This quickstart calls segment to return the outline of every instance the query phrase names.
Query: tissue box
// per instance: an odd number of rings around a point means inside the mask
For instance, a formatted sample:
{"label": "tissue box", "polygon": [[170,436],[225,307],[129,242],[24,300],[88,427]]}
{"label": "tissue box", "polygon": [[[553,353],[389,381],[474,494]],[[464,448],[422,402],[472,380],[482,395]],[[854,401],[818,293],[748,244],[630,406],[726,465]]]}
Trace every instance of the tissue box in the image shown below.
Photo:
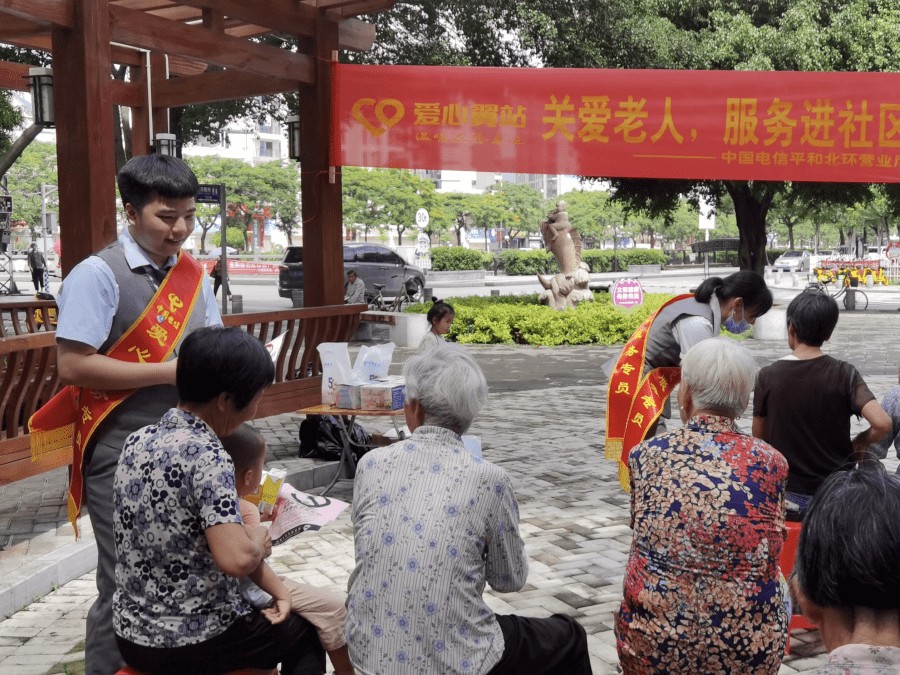
{"label": "tissue box", "polygon": [[335,388],[335,397],[333,405],[338,408],[349,409],[357,409],[361,408],[361,388],[369,382],[352,382],[354,383],[337,384]]}
{"label": "tissue box", "polygon": [[361,386],[361,400],[362,408],[366,410],[397,410],[403,407],[405,396],[405,383],[394,381],[374,381]]}
{"label": "tissue box", "polygon": [[262,472],[260,487],[255,493],[247,495],[244,499],[258,506],[261,513],[271,513],[274,509],[279,491],[284,483],[286,474],[286,470],[282,469],[273,469]]}

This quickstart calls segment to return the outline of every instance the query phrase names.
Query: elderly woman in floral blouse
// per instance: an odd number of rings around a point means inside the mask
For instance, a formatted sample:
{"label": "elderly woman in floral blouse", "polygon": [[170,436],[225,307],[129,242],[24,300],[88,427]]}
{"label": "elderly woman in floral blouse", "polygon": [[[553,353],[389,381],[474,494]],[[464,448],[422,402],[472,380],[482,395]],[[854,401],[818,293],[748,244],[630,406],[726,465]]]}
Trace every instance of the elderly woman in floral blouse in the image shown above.
{"label": "elderly woman in floral blouse", "polygon": [[411,357],[405,364],[406,389],[405,416],[412,435],[408,440],[369,452],[358,467],[354,487],[353,514],[356,566],[350,577],[345,630],[351,660],[358,673],[402,674],[423,673],[490,675],[560,673],[583,675],[591,673],[585,630],[570,617],[562,615],[540,618],[495,615],[482,599],[486,582],[498,592],[517,592],[527,579],[527,560],[519,531],[518,509],[510,479],[504,470],[467,451],[461,437],[487,400],[487,383],[477,363],[461,346],[452,344]]}
{"label": "elderly woman in floral blouse", "polygon": [[620,660],[624,674],[677,673],[772,675],[778,671],[785,645],[788,620],[778,562],[784,539],[784,493],[787,474],[787,461],[771,446],[739,431],[734,421],[746,409],[757,369],[750,354],[731,338],[721,337],[700,342],[684,356],[678,399],[683,427],[640,444],[630,453],[631,513],[634,536],[624,582],[625,594],[614,626]]}

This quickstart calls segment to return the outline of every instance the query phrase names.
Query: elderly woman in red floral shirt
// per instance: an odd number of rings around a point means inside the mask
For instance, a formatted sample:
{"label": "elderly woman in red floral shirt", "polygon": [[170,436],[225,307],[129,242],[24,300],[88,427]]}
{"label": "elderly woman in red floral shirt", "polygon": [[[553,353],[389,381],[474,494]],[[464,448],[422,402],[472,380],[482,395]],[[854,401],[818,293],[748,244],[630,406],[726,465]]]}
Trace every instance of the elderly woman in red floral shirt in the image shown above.
{"label": "elderly woman in red floral shirt", "polygon": [[634,536],[624,582],[625,594],[614,626],[621,665],[625,674],[680,673],[775,675],[784,651],[788,618],[784,602],[785,589],[778,563],[784,539],[784,493],[787,474],[787,461],[771,446],[738,430],[734,420],[747,408],[757,369],[750,354],[731,338],[721,337],[700,342],[684,356],[678,401],[684,427],[641,443],[630,453],[631,511]]}

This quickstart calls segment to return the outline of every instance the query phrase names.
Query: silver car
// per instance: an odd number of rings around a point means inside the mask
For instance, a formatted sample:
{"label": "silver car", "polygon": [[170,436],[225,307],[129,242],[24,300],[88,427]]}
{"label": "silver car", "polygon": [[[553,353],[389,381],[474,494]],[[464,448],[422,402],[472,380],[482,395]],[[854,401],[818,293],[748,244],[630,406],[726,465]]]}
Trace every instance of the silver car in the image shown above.
{"label": "silver car", "polygon": [[774,267],[786,272],[807,272],[811,270],[810,257],[810,252],[803,250],[786,251],[774,261]]}

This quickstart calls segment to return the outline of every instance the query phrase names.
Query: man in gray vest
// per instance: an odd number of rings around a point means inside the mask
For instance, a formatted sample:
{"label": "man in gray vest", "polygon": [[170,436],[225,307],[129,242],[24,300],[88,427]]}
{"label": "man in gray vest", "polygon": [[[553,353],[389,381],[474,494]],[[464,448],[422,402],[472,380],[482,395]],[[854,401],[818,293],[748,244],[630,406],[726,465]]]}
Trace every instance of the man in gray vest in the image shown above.
{"label": "man in gray vest", "polygon": [[[69,273],[60,291],[57,336],[59,377],[64,384],[92,389],[95,399],[103,398],[103,391],[137,390],[113,409],[94,430],[80,463],[76,457],[74,471],[82,470],[85,498],[98,548],[97,584],[99,595],[87,616],[86,671],[89,675],[111,675],[124,665],[117,647],[112,622],[112,602],[115,589],[115,545],[113,535],[113,480],[123,443],[132,432],[157,421],[178,401],[175,385],[176,359],[181,340],[198,327],[222,324],[209,281],[189,258],[178,261],[181,248],[193,231],[198,181],[188,165],[179,159],[157,154],[132,158],[119,172],[118,183],[128,223],[117,241],[82,261]],[[166,323],[168,313],[159,302],[180,301],[169,289],[193,287],[193,309],[179,329]],[[161,351],[172,351],[167,360],[154,361],[140,345],[131,346],[139,356],[130,361],[115,359],[126,339],[164,342],[167,335],[172,342]],[[138,322],[162,285],[163,291],[150,309],[160,325],[152,330],[138,329]]]}

